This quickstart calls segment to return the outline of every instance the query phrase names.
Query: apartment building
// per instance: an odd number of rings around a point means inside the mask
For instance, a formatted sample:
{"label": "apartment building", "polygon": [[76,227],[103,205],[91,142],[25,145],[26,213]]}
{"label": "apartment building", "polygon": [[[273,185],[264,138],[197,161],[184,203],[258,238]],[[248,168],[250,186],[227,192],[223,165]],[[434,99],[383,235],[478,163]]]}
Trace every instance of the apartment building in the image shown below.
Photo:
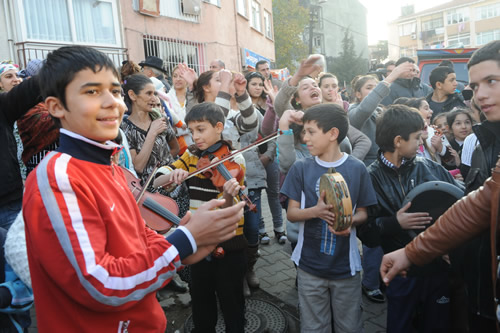
{"label": "apartment building", "polygon": [[3,0],[0,4],[0,35],[0,60],[11,59],[23,67],[31,59],[43,59],[52,50],[65,45],[87,45],[98,49],[109,55],[118,66],[125,58],[140,62],[151,54],[163,58],[166,69],[172,69],[178,62],[185,62],[200,72],[208,69],[211,59],[222,59],[229,69],[240,70],[246,66],[250,66],[260,59],[274,60],[274,39],[272,21],[272,0]]}
{"label": "apartment building", "polygon": [[416,49],[479,47],[491,41],[500,39],[500,2],[493,0],[454,0],[444,4],[416,13],[410,12],[400,17],[389,25],[389,59],[396,59],[403,56],[416,58]]}

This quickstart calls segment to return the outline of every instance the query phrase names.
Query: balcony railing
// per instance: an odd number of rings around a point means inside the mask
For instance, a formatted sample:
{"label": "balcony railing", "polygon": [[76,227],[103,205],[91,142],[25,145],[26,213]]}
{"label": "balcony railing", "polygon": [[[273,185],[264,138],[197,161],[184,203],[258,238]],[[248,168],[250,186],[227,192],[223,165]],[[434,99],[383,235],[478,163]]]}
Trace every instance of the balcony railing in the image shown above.
{"label": "balcony railing", "polygon": [[[17,52],[17,62],[20,68],[25,68],[29,61],[35,59],[45,59],[50,52],[61,47],[69,44],[63,44],[44,42],[21,42],[16,44]],[[117,67],[121,65],[122,61],[128,58],[127,49],[114,47],[94,46],[90,46],[106,54],[113,62]]]}

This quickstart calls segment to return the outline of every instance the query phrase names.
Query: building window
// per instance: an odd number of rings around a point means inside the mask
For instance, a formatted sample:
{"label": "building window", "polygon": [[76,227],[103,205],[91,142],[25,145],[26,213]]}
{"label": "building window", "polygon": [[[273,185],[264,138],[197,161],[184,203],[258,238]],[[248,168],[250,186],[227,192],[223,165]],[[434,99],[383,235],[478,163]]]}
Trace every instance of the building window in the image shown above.
{"label": "building window", "polygon": [[470,46],[470,34],[468,33],[466,34],[450,36],[448,38],[448,47],[458,48],[461,47]]}
{"label": "building window", "polygon": [[251,5],[251,26],[256,29],[256,30],[261,31],[261,19],[260,15],[261,15],[260,9],[260,5],[256,0],[252,0]]}
{"label": "building window", "polygon": [[429,31],[437,29],[435,28],[440,28],[444,26],[443,18],[441,17],[437,18],[436,18],[422,22],[422,31]]}
{"label": "building window", "polygon": [[180,0],[160,0],[160,16],[168,17],[186,21],[195,22],[199,22],[199,15],[188,14],[184,13],[184,9],[182,4]]}
{"label": "building window", "polygon": [[476,8],[476,19],[478,20],[482,20],[500,16],[500,3],[494,3],[496,4],[492,4],[483,6]]}
{"label": "building window", "polygon": [[494,40],[500,40],[500,29],[496,29],[496,30],[487,31],[479,33],[477,33],[476,38],[476,45],[483,45]]}
{"label": "building window", "polygon": [[186,63],[189,67],[194,69],[199,74],[209,69],[205,58],[206,44],[202,43],[187,41],[177,39],[148,35],[144,35],[143,40],[145,53],[145,57],[150,56],[156,56],[163,59],[165,68],[169,76],[171,76],[174,67],[181,63]]}
{"label": "building window", "polygon": [[469,21],[469,12],[468,8],[461,8],[453,10],[452,10],[447,13],[447,24],[450,25]]}
{"label": "building window", "polygon": [[[203,1],[217,6],[220,7],[220,0],[203,0]],[[168,0],[170,1],[172,0]]]}
{"label": "building window", "polygon": [[247,0],[237,0],[237,9],[238,13],[246,17],[248,16],[247,11]]}
{"label": "building window", "polygon": [[399,25],[399,35],[402,36],[407,36],[416,33],[416,22],[410,22],[412,23],[407,23]]}
{"label": "building window", "polygon": [[28,40],[52,41],[87,44],[115,45],[119,45],[119,35],[116,4],[114,0],[54,0],[50,1],[30,0],[23,0],[20,8],[21,16],[24,16],[25,27],[25,35]]}
{"label": "building window", "polygon": [[412,58],[416,56],[416,50],[414,47],[404,48],[406,47],[401,47],[400,50],[400,57],[408,57]]}
{"label": "building window", "polygon": [[272,17],[270,13],[265,10],[264,11],[264,22],[265,32],[265,36],[270,39],[273,39],[272,22]]}

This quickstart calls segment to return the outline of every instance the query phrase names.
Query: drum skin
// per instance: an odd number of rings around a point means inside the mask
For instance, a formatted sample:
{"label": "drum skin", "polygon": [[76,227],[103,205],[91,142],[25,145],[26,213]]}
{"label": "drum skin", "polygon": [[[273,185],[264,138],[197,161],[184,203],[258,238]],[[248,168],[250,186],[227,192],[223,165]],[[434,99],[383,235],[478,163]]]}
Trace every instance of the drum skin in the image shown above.
{"label": "drum skin", "polygon": [[338,232],[348,229],[352,224],[352,203],[348,187],[344,179],[340,173],[336,172],[334,173],[326,173],[321,176],[319,189],[321,194],[325,190],[325,203],[333,206],[331,210],[335,215],[335,222],[332,228]]}

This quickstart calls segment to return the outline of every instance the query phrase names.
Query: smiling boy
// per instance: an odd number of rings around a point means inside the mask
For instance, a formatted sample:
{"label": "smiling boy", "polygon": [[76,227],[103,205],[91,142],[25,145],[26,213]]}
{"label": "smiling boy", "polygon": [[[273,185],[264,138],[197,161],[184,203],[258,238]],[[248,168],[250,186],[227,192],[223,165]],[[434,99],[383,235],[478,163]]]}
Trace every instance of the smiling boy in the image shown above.
{"label": "smiling boy", "polygon": [[298,287],[301,322],[301,332],[332,332],[332,314],[336,332],[362,332],[361,311],[361,263],[356,238],[356,228],[349,228],[341,232],[335,232],[331,227],[336,215],[329,210],[333,207],[324,203],[325,193],[319,193],[319,179],[332,167],[344,177],[350,193],[353,208],[353,227],[360,225],[367,219],[367,207],[376,203],[376,198],[365,166],[361,161],[340,151],[339,144],[345,137],[349,126],[347,116],[343,108],[335,104],[320,104],[306,110],[303,120],[305,133],[304,140],[312,156],[295,162],[288,173],[282,188],[281,192],[289,198],[287,217],[289,221],[300,223],[298,241],[291,258],[298,267]]}
{"label": "smiling boy", "polygon": [[452,68],[445,66],[438,66],[431,71],[429,79],[431,85],[434,91],[426,97],[426,99],[433,113],[433,118],[438,114],[450,111],[456,107],[465,107],[462,96],[456,92],[456,90],[458,83],[456,79],[456,74]]}
{"label": "smiling boy", "polygon": [[[25,221],[27,249],[35,299],[38,328],[39,332],[163,332],[166,327],[165,315],[155,296],[155,291],[165,286],[182,264],[199,260],[212,250],[215,244],[233,236],[237,221],[242,215],[242,206],[236,206],[226,210],[208,211],[224,202],[212,202],[192,216],[188,214],[184,225],[170,235],[167,239],[147,228],[120,168],[111,163],[111,156],[121,148],[109,140],[116,138],[125,107],[121,94],[119,76],[110,59],[102,53],[90,48],[74,46],[61,48],[49,54],[46,63],[40,72],[40,86],[49,112],[61,125],[59,149],[47,155],[27,180],[23,206],[23,216]],[[212,218],[218,230],[204,227],[199,222]]]}

